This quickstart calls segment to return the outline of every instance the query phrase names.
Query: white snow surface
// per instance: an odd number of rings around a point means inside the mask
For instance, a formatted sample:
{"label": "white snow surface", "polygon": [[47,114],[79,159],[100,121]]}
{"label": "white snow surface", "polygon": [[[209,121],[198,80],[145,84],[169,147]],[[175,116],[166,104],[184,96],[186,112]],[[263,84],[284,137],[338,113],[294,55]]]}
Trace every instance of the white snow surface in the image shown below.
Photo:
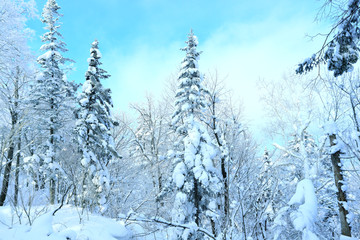
{"label": "white snow surface", "polygon": [[177,187],[180,188],[183,186],[185,178],[186,171],[186,167],[184,163],[182,162],[181,162],[177,164],[173,172],[173,176],[172,176],[174,180]]}
{"label": "white snow surface", "polygon": [[300,205],[297,211],[291,214],[291,218],[295,229],[303,232],[303,239],[314,240],[318,240],[317,236],[312,232],[317,216],[317,199],[315,194],[315,190],[312,181],[309,179],[305,179],[300,181],[297,185],[296,192],[290,200],[288,204],[293,205],[300,204]]}
{"label": "white snow surface", "polygon": [[51,58],[53,58],[57,60],[62,58],[61,54],[57,51],[48,51],[38,57],[38,61],[43,60],[47,60]]}
{"label": "white snow surface", "polygon": [[82,217],[84,222],[80,223],[79,213],[82,211],[70,206],[65,206],[53,215],[53,209],[49,210],[35,219],[32,225],[30,226],[25,218],[22,219],[22,224],[20,224],[18,219],[10,207],[0,207],[0,240],[64,240],[68,239],[75,240],[127,240],[131,239],[131,231],[126,228],[123,222],[118,221],[97,215],[91,214],[87,215],[86,212]]}
{"label": "white snow surface", "polygon": [[85,93],[90,94],[92,90],[93,87],[92,86],[90,81],[85,81],[84,85],[83,83],[82,91]]}
{"label": "white snow surface", "polygon": [[359,240],[356,238],[349,237],[347,236],[341,235],[339,240]]}
{"label": "white snow surface", "polygon": [[89,66],[88,68],[88,72],[91,72],[92,74],[96,74],[97,71],[95,67]]}
{"label": "white snow surface", "polygon": [[294,221],[294,225],[297,230],[301,230],[306,227],[308,228],[310,223],[312,224],[316,220],[317,212],[317,201],[314,187],[311,180],[307,179],[304,179],[297,184],[296,192],[290,200],[288,205],[300,204],[298,213]]}
{"label": "white snow surface", "polygon": [[336,122],[332,122],[330,121],[325,124],[324,124],[323,128],[324,130],[324,134],[332,135],[333,134],[337,134],[339,131],[338,127]]}

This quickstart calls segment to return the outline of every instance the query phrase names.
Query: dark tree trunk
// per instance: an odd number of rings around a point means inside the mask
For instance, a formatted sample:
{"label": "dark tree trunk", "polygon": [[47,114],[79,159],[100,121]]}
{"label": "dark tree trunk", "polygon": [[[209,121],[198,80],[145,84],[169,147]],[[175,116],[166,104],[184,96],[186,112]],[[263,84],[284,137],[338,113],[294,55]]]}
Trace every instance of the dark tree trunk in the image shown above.
{"label": "dark tree trunk", "polygon": [[17,117],[16,112],[10,110],[12,121],[11,133],[9,140],[9,149],[7,153],[6,163],[4,173],[2,184],[2,186],[0,196],[0,206],[4,205],[8,190],[10,178],[10,175],[14,158],[14,153],[15,145],[14,138],[16,127],[17,121]]}
{"label": "dark tree trunk", "polygon": [[18,111],[19,89],[19,75],[20,73],[18,68],[17,76],[14,80],[14,98],[15,96],[14,104],[9,110],[11,117],[11,130],[9,140],[9,149],[7,153],[6,163],[4,173],[1,191],[0,196],[0,206],[4,205],[8,190],[10,179],[10,175],[14,158],[15,142],[15,137],[17,128],[18,120],[18,115],[17,111]]}
{"label": "dark tree trunk", "polygon": [[216,226],[216,225],[213,219],[210,220],[210,221],[212,232],[212,234],[215,236],[213,237],[217,237]]}
{"label": "dark tree trunk", "polygon": [[[222,209],[224,216],[223,215],[222,227],[221,231],[223,232],[223,236],[222,239],[225,240],[227,239],[227,231],[222,231],[225,230],[230,224],[230,208],[229,187],[229,182],[227,170],[226,168],[228,163],[227,162],[226,156],[222,156],[221,159],[221,173],[224,185],[223,193],[223,197],[224,205]],[[212,128],[214,132],[215,138],[219,147],[224,147],[220,138],[220,137],[216,131],[216,120],[214,117],[213,120],[211,128]],[[212,114],[215,116],[216,101],[212,100]]]}
{"label": "dark tree trunk", "polygon": [[18,205],[18,201],[19,185],[20,166],[20,159],[21,139],[21,134],[19,134],[17,145],[17,149],[18,151],[16,159],[15,179],[14,194],[14,205],[16,206]]}
{"label": "dark tree trunk", "polygon": [[159,193],[163,190],[162,183],[162,177],[160,169],[160,165],[158,163],[157,169],[158,167],[158,193]]}
{"label": "dark tree trunk", "polygon": [[[337,194],[337,198],[338,202],[339,212],[341,227],[341,233],[342,235],[351,237],[351,228],[347,220],[347,214],[349,213],[344,207],[342,203],[347,203],[346,193],[344,192],[342,188],[343,184],[343,175],[341,167],[340,154],[340,150],[330,155],[333,167],[335,183],[338,191]],[[336,145],[336,136],[337,135],[334,134],[330,135],[330,145],[332,146]]]}
{"label": "dark tree trunk", "polygon": [[221,168],[222,176],[224,183],[224,213],[225,221],[228,221],[230,205],[229,196],[229,192],[228,179],[227,175],[225,157],[222,157],[221,160]]}
{"label": "dark tree trunk", "polygon": [[194,184],[194,200],[195,214],[195,222],[199,228],[200,226],[200,208],[199,210],[200,202],[200,197],[201,197],[199,193],[198,184],[197,180],[194,176],[193,178]]}
{"label": "dark tree trunk", "polygon": [[[55,131],[54,127],[55,121],[53,117],[50,117],[50,125],[51,123],[50,130],[50,139],[51,151],[53,151],[51,154],[51,163],[54,163],[54,153],[55,149],[54,142],[55,144],[54,137]],[[54,177],[55,172],[51,172],[50,183],[50,203],[52,206],[55,202],[55,198],[56,184]],[[52,97],[50,100],[50,104],[51,112],[53,112],[55,108],[55,105],[54,100]]]}
{"label": "dark tree trunk", "polygon": [[[51,173],[52,176],[50,178],[50,203],[52,206],[55,202],[55,197],[56,183],[53,174],[55,173]],[[54,130],[51,126],[50,131],[50,141],[51,147],[54,148]],[[51,156],[51,161],[53,164],[54,160],[54,156]],[[51,123],[53,123],[53,119],[51,117]],[[51,149],[53,150],[55,149]]]}
{"label": "dark tree trunk", "polygon": [[13,159],[15,145],[12,139],[11,141],[7,156],[6,163],[5,167],[3,180],[2,185],[0,196],[0,206],[3,206],[5,202],[5,200],[7,196],[8,188],[10,179],[10,175]]}

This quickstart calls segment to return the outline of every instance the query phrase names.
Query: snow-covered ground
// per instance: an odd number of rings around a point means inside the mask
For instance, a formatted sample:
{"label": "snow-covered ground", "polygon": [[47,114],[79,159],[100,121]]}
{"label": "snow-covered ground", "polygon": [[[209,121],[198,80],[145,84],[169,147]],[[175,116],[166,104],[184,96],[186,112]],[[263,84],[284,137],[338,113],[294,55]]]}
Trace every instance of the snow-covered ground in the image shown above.
{"label": "snow-covered ground", "polygon": [[[80,214],[80,209],[70,206],[65,206],[56,212],[55,216],[52,215],[54,209],[50,208],[38,207],[32,209],[30,218],[31,226],[29,223],[29,219],[24,211],[19,211],[18,214],[10,207],[0,207],[0,240],[123,240],[136,239],[147,240],[154,239],[154,235],[144,235],[145,231],[139,224],[132,224],[125,226],[124,222],[111,219],[88,213]],[[165,239],[158,231],[156,239]],[[18,215],[21,215],[19,219]]]}

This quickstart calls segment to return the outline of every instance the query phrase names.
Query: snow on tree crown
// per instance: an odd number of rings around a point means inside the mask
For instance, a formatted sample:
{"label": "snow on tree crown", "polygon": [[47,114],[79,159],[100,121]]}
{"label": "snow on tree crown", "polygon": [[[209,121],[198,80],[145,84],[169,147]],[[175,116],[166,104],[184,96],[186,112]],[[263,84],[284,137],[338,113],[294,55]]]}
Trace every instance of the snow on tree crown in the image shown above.
{"label": "snow on tree crown", "polygon": [[186,52],[186,57],[183,59],[181,69],[179,73],[178,80],[178,89],[175,96],[176,100],[175,102],[176,110],[173,116],[172,126],[181,131],[182,127],[179,126],[180,120],[187,118],[191,119],[194,117],[200,117],[199,113],[206,107],[206,101],[205,97],[206,91],[202,84],[203,79],[202,75],[198,69],[198,65],[197,61],[200,54],[196,49],[198,43],[197,39],[192,30],[188,33],[187,47],[180,49]]}
{"label": "snow on tree crown", "polygon": [[[62,8],[57,4],[58,3],[54,0],[48,0],[43,9],[42,18],[43,16],[42,22],[47,23],[50,25],[52,25],[59,19],[57,18],[62,16],[62,15],[58,13],[58,10]],[[56,17],[57,16],[59,17]]]}

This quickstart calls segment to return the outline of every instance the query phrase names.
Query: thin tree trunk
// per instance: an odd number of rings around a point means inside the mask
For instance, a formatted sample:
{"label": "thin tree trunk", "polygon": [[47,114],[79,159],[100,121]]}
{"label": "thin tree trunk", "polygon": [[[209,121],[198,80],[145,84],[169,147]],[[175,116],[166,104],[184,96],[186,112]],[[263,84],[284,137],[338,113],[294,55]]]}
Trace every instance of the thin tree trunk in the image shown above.
{"label": "thin tree trunk", "polygon": [[158,183],[158,193],[161,193],[162,189],[163,189],[162,184],[162,176],[160,168],[160,164],[158,163],[157,162],[157,167]]}
{"label": "thin tree trunk", "polygon": [[[221,168],[222,176],[224,183],[224,218],[223,227],[226,228],[227,228],[230,220],[229,215],[230,205],[229,194],[228,175],[227,177],[226,164],[225,157],[222,157],[221,160]],[[223,231],[223,240],[226,240],[226,231]]]}
{"label": "thin tree trunk", "polygon": [[14,80],[14,97],[15,97],[13,109],[12,107],[10,107],[11,123],[11,130],[9,140],[9,148],[6,160],[5,171],[4,169],[4,174],[0,196],[0,206],[4,205],[8,190],[10,179],[10,175],[14,158],[15,143],[14,139],[16,130],[16,126],[18,122],[18,116],[17,112],[18,108],[19,90],[19,80],[18,78],[20,73],[18,68],[17,76]]}
{"label": "thin tree trunk", "polygon": [[[55,199],[56,183],[53,175],[55,174],[52,172],[51,171],[50,182],[50,203],[52,206],[55,202]],[[54,151],[54,129],[52,126],[50,129],[50,144],[52,149],[49,150]],[[55,153],[51,152],[52,156],[51,157],[51,163],[54,163],[54,154]],[[50,120],[53,125],[53,118],[50,119]],[[53,109],[53,106],[52,107]]]}
{"label": "thin tree trunk", "polygon": [[242,221],[242,225],[243,229],[244,239],[247,240],[246,226],[245,219],[244,211],[242,203],[240,203],[241,211]]}
{"label": "thin tree trunk", "polygon": [[74,204],[77,208],[79,205],[78,200],[77,189],[76,185],[74,184],[73,192],[74,200]]}
{"label": "thin tree trunk", "polygon": [[[351,228],[347,220],[348,210],[344,208],[343,203],[347,203],[346,193],[344,192],[342,188],[343,184],[343,175],[341,167],[340,154],[340,150],[330,155],[333,167],[335,183],[338,191],[337,192],[337,198],[338,202],[339,212],[341,227],[341,233],[342,235],[351,237]],[[334,134],[330,135],[330,145],[332,146],[336,145],[336,136],[337,135]]]}
{"label": "thin tree trunk", "polygon": [[[230,226],[230,208],[229,187],[229,181],[226,166],[227,165],[226,156],[222,156],[221,159],[221,171],[222,177],[224,184],[224,193],[223,197],[224,201],[223,214],[224,214],[222,223],[222,227],[221,231],[223,232],[222,239],[225,240],[227,239],[227,233],[226,229]],[[215,138],[219,147],[227,147],[223,145],[218,134],[215,130],[216,130],[216,120],[214,117],[213,120],[212,127],[214,132]],[[216,101],[212,101],[212,113],[215,117],[215,107]]]}
{"label": "thin tree trunk", "polygon": [[19,135],[17,145],[17,149],[18,151],[16,161],[15,178],[14,195],[14,205],[16,206],[18,205],[18,201],[19,185],[20,166],[20,159],[21,139],[21,135],[19,132]]}
{"label": "thin tree trunk", "polygon": [[[8,190],[10,178],[10,175],[14,158],[14,152],[15,146],[14,137],[16,129],[17,119],[17,113],[14,111],[10,109],[11,119],[12,119],[11,124],[12,124],[11,129],[11,131],[9,139],[9,148],[6,160],[6,164],[5,167],[4,174],[0,196],[0,206],[4,205]],[[15,102],[15,107],[16,109],[17,105]],[[18,90],[15,90],[15,95],[17,91]]]}
{"label": "thin tree trunk", "polygon": [[51,176],[50,183],[50,204],[53,205],[55,204],[55,192],[56,186],[55,181]]}
{"label": "thin tree trunk", "polygon": [[200,197],[198,187],[198,183],[196,178],[194,177],[193,176],[194,186],[194,202],[195,212],[195,222],[199,228],[200,226],[200,208],[199,210],[200,202]]}
{"label": "thin tree trunk", "polygon": [[[50,147],[49,145],[51,152],[50,151],[51,157],[51,163],[54,163],[55,158],[54,156],[55,152],[55,148],[54,143],[55,143],[54,138],[55,131],[54,126],[55,122],[53,116],[51,116],[50,119]],[[51,171],[50,176],[50,203],[52,206],[55,202],[55,198],[56,184],[54,177],[55,173]],[[55,106],[54,99],[52,98],[51,97],[50,102],[51,113],[53,113]]]}
{"label": "thin tree trunk", "polygon": [[[20,162],[21,138],[21,130],[20,128],[18,132],[17,145],[16,165],[15,172],[15,177],[14,196],[14,205],[17,206],[18,202],[19,182],[20,166]],[[19,98],[19,94],[20,86],[19,88],[20,73],[20,69],[18,66],[17,71],[17,76],[15,79],[14,90],[15,104],[14,102],[15,110],[16,112],[18,109]],[[19,121],[18,117],[20,116],[16,115],[16,121]]]}
{"label": "thin tree trunk", "polygon": [[[10,175],[13,159],[15,145],[12,139],[9,141],[11,141],[7,156],[6,163],[5,167],[3,180],[2,185],[0,196],[0,206],[3,206],[5,202],[5,200],[7,196],[8,188],[10,179]],[[14,131],[14,129],[11,130]]]}
{"label": "thin tree trunk", "polygon": [[[158,163],[158,194],[159,194],[161,193],[163,189],[162,184],[162,176],[160,170],[160,166]],[[161,201],[160,204],[161,207],[165,206],[164,205],[164,201]]]}
{"label": "thin tree trunk", "polygon": [[216,226],[215,222],[212,218],[210,221],[212,232],[212,234],[216,237],[217,237]]}

